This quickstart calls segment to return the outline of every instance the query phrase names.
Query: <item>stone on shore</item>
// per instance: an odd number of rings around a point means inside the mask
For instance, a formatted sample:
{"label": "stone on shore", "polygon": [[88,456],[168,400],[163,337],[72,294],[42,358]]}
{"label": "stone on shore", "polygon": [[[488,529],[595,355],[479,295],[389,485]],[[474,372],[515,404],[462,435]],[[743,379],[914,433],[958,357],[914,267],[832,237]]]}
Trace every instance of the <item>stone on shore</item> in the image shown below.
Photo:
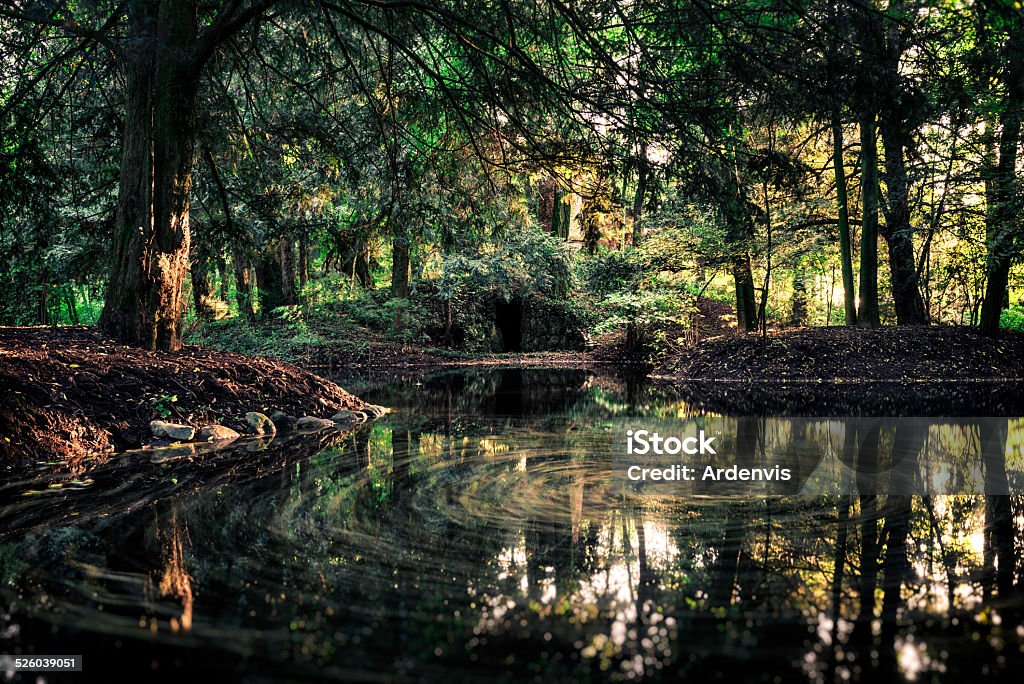
{"label": "stone on shore", "polygon": [[361,410],[374,420],[376,420],[382,417],[388,413],[388,409],[382,406],[376,405],[367,405]]}
{"label": "stone on shore", "polygon": [[225,426],[213,424],[202,427],[196,434],[196,440],[203,442],[215,442],[236,440],[241,436],[237,431]]}
{"label": "stone on shore", "polygon": [[276,426],[270,418],[263,414],[258,412],[246,412],[245,417],[248,434],[260,436],[276,434]]}
{"label": "stone on shore", "polygon": [[297,421],[295,417],[278,410],[271,413],[270,419],[274,424],[278,432],[287,432],[295,429]]}
{"label": "stone on shore", "polygon": [[334,421],[310,416],[304,416],[299,418],[296,424],[297,430],[312,431],[321,430],[327,428],[331,428],[336,426]]}
{"label": "stone on shore", "polygon": [[190,426],[166,422],[166,421],[155,420],[150,422],[150,429],[154,437],[170,439],[177,441],[188,441],[192,440],[196,432],[194,428]]}

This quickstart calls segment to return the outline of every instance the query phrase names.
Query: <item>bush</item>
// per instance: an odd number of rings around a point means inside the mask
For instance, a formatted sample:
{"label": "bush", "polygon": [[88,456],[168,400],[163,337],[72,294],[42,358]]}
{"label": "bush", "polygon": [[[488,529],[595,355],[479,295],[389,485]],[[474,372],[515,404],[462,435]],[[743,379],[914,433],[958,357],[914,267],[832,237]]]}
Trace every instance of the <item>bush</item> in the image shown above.
{"label": "bush", "polygon": [[414,300],[397,300],[392,298],[389,290],[357,290],[351,298],[332,301],[323,306],[322,311],[329,312],[332,316],[383,335],[392,340],[408,343],[421,342],[425,340],[425,331],[428,312],[423,306]]}
{"label": "bush", "polygon": [[[491,249],[469,254],[460,252],[445,254],[442,259],[439,278],[417,284],[416,298],[429,311],[427,333],[436,343],[477,351],[496,351],[501,349],[500,336],[495,325],[495,307],[500,302],[519,302],[527,312],[524,323],[524,343],[532,350],[581,346],[583,325],[569,303],[576,286],[576,255],[566,242],[533,228],[511,233]],[[541,334],[540,328],[550,323],[551,331]]]}
{"label": "bush", "polygon": [[1013,306],[1002,311],[1000,318],[1000,327],[1004,329],[1020,332],[1024,332],[1024,306]]}
{"label": "bush", "polygon": [[644,270],[641,252],[632,248],[620,251],[614,250],[601,250],[582,262],[581,271],[581,278],[588,293],[601,297],[617,292],[624,291],[634,286],[642,277]]}

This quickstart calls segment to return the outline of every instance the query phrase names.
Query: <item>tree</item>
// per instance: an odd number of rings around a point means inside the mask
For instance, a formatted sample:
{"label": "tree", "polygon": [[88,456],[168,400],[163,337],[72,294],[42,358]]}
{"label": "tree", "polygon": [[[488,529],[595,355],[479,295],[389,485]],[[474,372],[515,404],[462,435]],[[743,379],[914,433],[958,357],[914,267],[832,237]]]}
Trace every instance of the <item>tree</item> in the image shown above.
{"label": "tree", "polygon": [[1020,180],[1017,175],[1017,168],[1022,112],[1024,104],[1024,22],[1019,13],[994,3],[982,3],[981,7],[1005,29],[1005,37],[1000,61],[999,78],[1004,91],[999,122],[998,160],[991,174],[992,191],[988,208],[986,239],[987,253],[985,269],[987,280],[979,327],[983,333],[994,336],[998,331],[1008,284],[1010,268],[1024,243],[1024,229],[1020,221],[1021,206]]}

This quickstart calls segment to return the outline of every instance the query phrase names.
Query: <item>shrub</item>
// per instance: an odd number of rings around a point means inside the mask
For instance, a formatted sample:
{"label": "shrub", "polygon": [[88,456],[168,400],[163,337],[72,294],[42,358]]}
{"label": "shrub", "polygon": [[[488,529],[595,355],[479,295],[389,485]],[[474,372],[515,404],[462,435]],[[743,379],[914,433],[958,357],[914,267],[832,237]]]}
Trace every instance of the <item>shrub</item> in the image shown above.
{"label": "shrub", "polygon": [[1002,311],[1000,318],[1000,327],[1004,329],[1020,332],[1024,332],[1024,306],[1013,306]]}

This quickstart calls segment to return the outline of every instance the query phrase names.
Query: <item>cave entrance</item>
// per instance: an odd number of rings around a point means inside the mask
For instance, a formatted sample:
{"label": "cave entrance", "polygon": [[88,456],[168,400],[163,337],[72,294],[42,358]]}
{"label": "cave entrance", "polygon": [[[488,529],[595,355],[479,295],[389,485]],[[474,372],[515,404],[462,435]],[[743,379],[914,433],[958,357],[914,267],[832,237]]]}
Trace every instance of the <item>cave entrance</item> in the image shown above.
{"label": "cave entrance", "polygon": [[520,301],[513,300],[508,302],[500,301],[496,302],[495,323],[501,335],[502,345],[502,352],[522,352],[522,327],[524,312],[524,307]]}

